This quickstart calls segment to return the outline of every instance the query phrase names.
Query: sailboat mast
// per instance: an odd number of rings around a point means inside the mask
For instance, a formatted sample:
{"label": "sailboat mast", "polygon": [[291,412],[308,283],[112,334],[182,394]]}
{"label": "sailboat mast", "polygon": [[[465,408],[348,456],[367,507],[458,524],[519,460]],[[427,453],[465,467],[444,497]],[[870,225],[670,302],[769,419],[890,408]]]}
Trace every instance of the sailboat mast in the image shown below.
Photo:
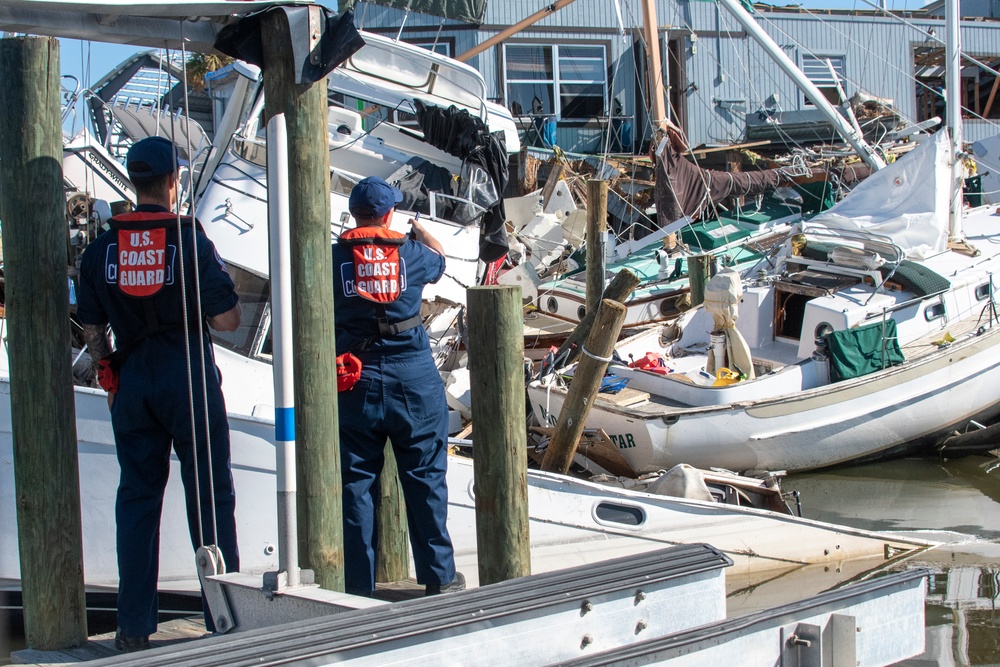
{"label": "sailboat mast", "polygon": [[962,148],[961,47],[959,0],[949,0],[945,3],[946,18],[946,121],[951,141],[952,171],[952,183],[949,213],[949,241],[958,240],[961,235],[960,224],[962,205],[962,190],[963,166],[961,158]]}
{"label": "sailboat mast", "polygon": [[788,57],[780,47],[761,27],[756,21],[740,4],[739,0],[718,0],[773,59],[778,65],[796,84],[859,155],[864,162],[875,171],[885,166],[884,162],[864,139],[829,102],[823,94]]}
{"label": "sailboat mast", "polygon": [[642,5],[644,25],[644,35],[646,43],[649,71],[650,98],[651,110],[651,124],[654,130],[663,128],[664,123],[667,119],[663,81],[663,75],[655,0],[643,0]]}

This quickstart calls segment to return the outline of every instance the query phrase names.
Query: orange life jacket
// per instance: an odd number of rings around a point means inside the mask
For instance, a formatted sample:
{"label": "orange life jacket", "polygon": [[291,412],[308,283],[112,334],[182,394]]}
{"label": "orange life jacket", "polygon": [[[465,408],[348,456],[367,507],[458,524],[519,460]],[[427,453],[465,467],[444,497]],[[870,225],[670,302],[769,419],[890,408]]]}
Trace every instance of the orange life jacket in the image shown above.
{"label": "orange life jacket", "polygon": [[406,235],[383,227],[368,226],[351,229],[341,235],[339,241],[352,249],[355,279],[354,289],[358,295],[370,301],[380,304],[390,303],[398,299],[402,292],[403,275],[400,262],[399,249],[407,240]]}

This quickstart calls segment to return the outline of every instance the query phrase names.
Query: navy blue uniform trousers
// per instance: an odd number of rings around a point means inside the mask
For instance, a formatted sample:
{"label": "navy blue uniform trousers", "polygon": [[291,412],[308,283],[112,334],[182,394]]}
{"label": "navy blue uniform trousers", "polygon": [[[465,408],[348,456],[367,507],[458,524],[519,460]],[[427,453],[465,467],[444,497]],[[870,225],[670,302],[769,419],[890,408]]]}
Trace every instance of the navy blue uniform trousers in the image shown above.
{"label": "navy blue uniform trousers", "polygon": [[443,384],[429,350],[423,349],[382,355],[370,352],[359,354],[363,365],[361,377],[352,389],[338,394],[343,493],[346,592],[359,595],[370,595],[374,589],[375,565],[375,502],[379,492],[378,479],[384,463],[384,450],[387,438],[391,441],[398,469],[406,507],[409,535],[418,583],[450,583],[455,577],[454,551],[446,524],[448,499],[446,482],[448,417]]}
{"label": "navy blue uniform trousers", "polygon": [[[165,350],[150,339],[126,359],[121,374],[119,391],[110,409],[121,473],[116,503],[117,548],[119,572],[118,623],[125,637],[139,637],[155,633],[158,612],[157,587],[159,559],[160,523],[164,491],[168,479],[171,444],[179,460],[192,546],[218,544],[228,571],[239,571],[235,516],[235,493],[230,467],[230,440],[224,400],[218,381],[209,381],[208,407],[211,448],[211,464],[217,537],[213,534],[212,499],[208,457],[205,442],[205,413],[199,371],[194,371],[194,418],[197,447],[193,447],[185,355],[164,354]],[[202,517],[202,538],[198,533],[198,515],[195,486],[195,454],[197,450]],[[215,627],[206,608],[206,624],[212,632]],[[208,357],[208,373],[214,375],[217,369]],[[196,368],[198,364],[198,348],[191,350]]]}

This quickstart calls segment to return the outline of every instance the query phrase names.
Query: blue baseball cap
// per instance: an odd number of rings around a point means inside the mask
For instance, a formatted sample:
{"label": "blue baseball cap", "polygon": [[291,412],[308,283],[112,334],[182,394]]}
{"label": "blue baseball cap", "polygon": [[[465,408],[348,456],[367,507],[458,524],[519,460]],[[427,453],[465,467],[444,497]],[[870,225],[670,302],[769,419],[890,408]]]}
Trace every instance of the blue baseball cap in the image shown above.
{"label": "blue baseball cap", "polygon": [[127,153],[126,164],[128,173],[130,178],[150,178],[174,173],[181,166],[187,166],[187,161],[179,159],[174,143],[164,137],[153,136],[145,138],[133,144]]}
{"label": "blue baseball cap", "polygon": [[367,177],[362,180],[352,189],[349,199],[349,212],[357,218],[370,219],[381,218],[403,200],[402,192],[381,178],[377,177]]}

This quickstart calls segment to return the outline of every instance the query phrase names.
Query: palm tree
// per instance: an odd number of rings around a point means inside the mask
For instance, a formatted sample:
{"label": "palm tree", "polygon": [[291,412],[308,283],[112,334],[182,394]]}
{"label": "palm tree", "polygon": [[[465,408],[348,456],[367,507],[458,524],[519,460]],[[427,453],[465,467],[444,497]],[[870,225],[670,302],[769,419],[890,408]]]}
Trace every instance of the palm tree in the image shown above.
{"label": "palm tree", "polygon": [[188,85],[193,91],[201,91],[205,88],[204,81],[205,74],[219,70],[235,60],[228,56],[213,54],[192,54],[188,59],[185,67]]}

